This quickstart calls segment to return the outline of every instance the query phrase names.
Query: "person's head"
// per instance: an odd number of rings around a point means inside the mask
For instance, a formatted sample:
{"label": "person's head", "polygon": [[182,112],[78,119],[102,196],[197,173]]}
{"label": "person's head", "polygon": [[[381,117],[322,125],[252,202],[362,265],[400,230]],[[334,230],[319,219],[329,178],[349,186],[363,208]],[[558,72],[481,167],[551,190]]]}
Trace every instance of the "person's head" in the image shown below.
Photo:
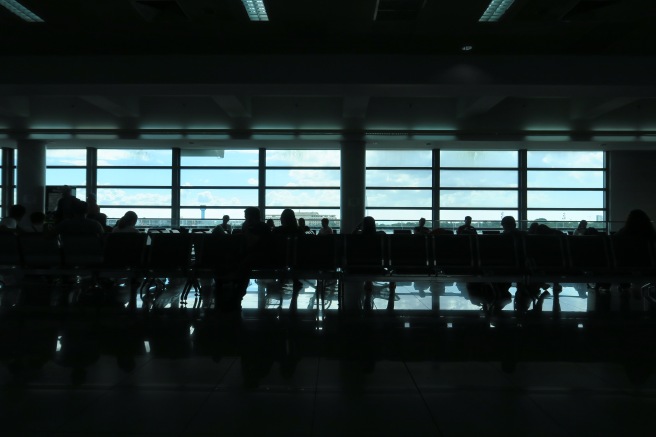
{"label": "person's head", "polygon": [[581,220],[579,223],[577,228],[580,229],[586,229],[588,224],[586,220]]}
{"label": "person's head", "polygon": [[65,197],[70,197],[72,194],[72,189],[70,186],[66,185],[65,185],[62,190],[62,196]]}
{"label": "person's head", "polygon": [[86,215],[87,211],[87,203],[78,199],[73,199],[75,200],[71,206],[71,210],[73,217],[78,218],[83,217]]}
{"label": "person's head", "polygon": [[226,224],[228,223],[230,219],[229,215],[224,215],[222,218],[223,223]]}
{"label": "person's head", "polygon": [[534,234],[538,233],[538,229],[540,225],[538,222],[534,222],[529,226],[528,233],[530,234]]}
{"label": "person's head", "polygon": [[501,223],[503,230],[506,231],[515,230],[516,228],[516,222],[514,217],[512,216],[506,216],[502,218]]}
{"label": "person's head", "polygon": [[275,227],[275,223],[273,219],[270,218],[266,220],[266,224],[271,228],[273,228]]}
{"label": "person's head", "polygon": [[294,211],[291,209],[287,208],[282,211],[280,219],[281,227],[296,227],[298,226],[295,215]]}
{"label": "person's head", "polygon": [[31,224],[36,225],[40,225],[44,224],[46,216],[43,212],[37,211],[32,213],[31,213],[29,217],[30,221]]}
{"label": "person's head", "polygon": [[[244,211],[244,215],[245,221],[251,222],[258,221],[259,223],[261,215],[259,208],[255,207],[247,207]],[[223,216],[225,221],[225,217],[226,217],[230,218],[227,216]]]}
{"label": "person's head", "polygon": [[16,220],[16,222],[20,222],[24,216],[26,212],[26,208],[23,206],[19,204],[15,204],[10,207],[8,212],[8,216]]}
{"label": "person's head", "polygon": [[426,223],[426,219],[422,217],[422,218],[419,219],[419,225],[420,227],[424,227]]}
{"label": "person's head", "polygon": [[327,227],[329,226],[329,220],[326,218],[322,218],[321,223],[322,227],[326,228]]}
{"label": "person's head", "polygon": [[370,216],[366,216],[363,220],[362,225],[362,233],[365,234],[372,234],[376,233],[376,225],[375,220],[374,218]]}
{"label": "person's head", "polygon": [[471,225],[472,219],[472,217],[470,216],[466,216],[465,219],[465,224],[467,225]]}
{"label": "person's head", "polygon": [[124,228],[132,226],[132,227],[136,225],[138,218],[137,214],[133,211],[127,211],[124,215],[120,220],[118,225],[119,229],[124,229]]}
{"label": "person's head", "polygon": [[650,235],[655,233],[654,228],[649,217],[646,212],[640,209],[635,209],[630,211],[627,217],[625,224],[625,229],[630,232]]}
{"label": "person's head", "polygon": [[305,227],[305,219],[303,218],[298,218],[298,223],[299,227]]}

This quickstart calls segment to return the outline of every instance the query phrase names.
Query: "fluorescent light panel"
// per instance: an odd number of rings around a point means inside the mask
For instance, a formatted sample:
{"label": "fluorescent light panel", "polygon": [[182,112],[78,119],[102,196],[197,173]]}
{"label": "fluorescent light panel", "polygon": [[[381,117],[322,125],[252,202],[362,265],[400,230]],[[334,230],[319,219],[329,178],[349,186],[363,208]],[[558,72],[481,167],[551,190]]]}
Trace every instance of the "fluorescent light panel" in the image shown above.
{"label": "fluorescent light panel", "polygon": [[15,0],[0,0],[0,5],[4,7],[22,19],[27,22],[44,22],[44,20],[24,6]]}
{"label": "fluorescent light panel", "polygon": [[491,0],[487,8],[480,18],[478,22],[498,22],[501,18],[514,2],[514,0]]}
{"label": "fluorescent light panel", "polygon": [[269,20],[263,0],[241,0],[251,21],[269,21]]}

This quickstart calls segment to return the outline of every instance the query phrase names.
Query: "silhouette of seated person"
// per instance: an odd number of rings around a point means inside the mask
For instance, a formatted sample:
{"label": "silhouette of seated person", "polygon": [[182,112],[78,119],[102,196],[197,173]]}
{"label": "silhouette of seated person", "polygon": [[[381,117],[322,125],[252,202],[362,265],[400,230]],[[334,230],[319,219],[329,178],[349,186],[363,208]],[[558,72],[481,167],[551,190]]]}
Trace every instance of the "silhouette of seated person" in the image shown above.
{"label": "silhouette of seated person", "polygon": [[295,236],[300,235],[305,233],[301,230],[298,224],[294,211],[288,208],[282,211],[280,218],[280,226],[276,227],[273,231],[274,234],[291,236]]}
{"label": "silhouette of seated person", "polygon": [[476,229],[471,224],[472,220],[472,216],[466,216],[465,219],[465,223],[457,228],[456,234],[461,235],[476,235],[477,233]]}
{"label": "silhouette of seated person", "polygon": [[84,217],[86,216],[87,206],[85,202],[73,197],[74,200],[71,205],[71,217],[67,218],[56,224],[53,230],[55,234],[92,234],[101,235],[104,231],[101,225],[97,221]]}
{"label": "silhouette of seated person", "polygon": [[318,235],[330,235],[334,234],[333,230],[329,225],[329,219],[327,218],[322,218],[321,223],[321,229],[319,230]]}
{"label": "silhouette of seated person", "polygon": [[413,231],[414,231],[414,234],[421,235],[426,235],[430,233],[430,229],[425,226],[426,222],[426,219],[422,217],[419,221],[418,226],[415,227]]}
{"label": "silhouette of seated person", "polygon": [[307,226],[304,218],[298,218],[298,220],[299,232],[305,234],[314,234],[309,227],[310,226]]}
{"label": "silhouette of seated person", "polygon": [[113,227],[112,233],[136,233],[140,232],[136,229],[136,225],[138,218],[137,214],[133,211],[127,211],[119,220],[114,228]]}
{"label": "silhouette of seated person", "polygon": [[217,227],[222,229],[223,230],[225,234],[231,234],[233,230],[232,226],[233,225],[229,224],[230,219],[229,215],[224,215],[222,218],[222,223],[217,226]]}
{"label": "silhouette of seated person", "polygon": [[26,213],[26,209],[23,205],[15,204],[10,207],[8,213],[8,218],[14,219],[16,224],[15,231],[20,234],[26,231],[22,225],[22,221]]}
{"label": "silhouette of seated person", "polygon": [[[62,193],[62,197],[58,201],[56,209],[54,213],[54,219],[55,225],[66,219],[71,219],[74,215],[73,211],[75,202],[79,200],[72,193],[72,187],[65,185]],[[86,216],[86,209],[85,214]]]}
{"label": "silhouette of seated person", "polygon": [[266,224],[272,231],[275,227],[275,223],[273,219],[270,218],[266,220]]}
{"label": "silhouette of seated person", "polygon": [[41,233],[45,231],[45,222],[46,216],[43,212],[39,211],[32,212],[29,217],[30,225],[26,232]]}
{"label": "silhouette of seated person", "polygon": [[[384,235],[385,231],[378,231],[376,227],[376,223],[374,218],[370,216],[366,216],[360,224],[354,229],[354,234],[365,235],[367,236]],[[372,281],[365,281],[364,286],[364,290],[363,309],[366,311],[373,309],[373,292],[374,290]],[[395,298],[396,282],[389,282],[389,291],[390,293],[388,301],[388,309],[391,309]]]}
{"label": "silhouette of seated person", "polygon": [[581,236],[586,235],[587,228],[588,222],[585,220],[581,220],[573,233],[573,235],[577,236]]}
{"label": "silhouette of seated person", "polygon": [[[628,215],[622,228],[616,232],[615,236],[631,242],[636,248],[637,253],[641,252],[640,247],[647,242],[650,247],[650,251],[653,253],[656,241],[656,231],[651,220],[645,211],[641,209],[633,209]],[[620,285],[621,297],[628,297],[628,292],[631,288],[631,284],[623,283]]]}

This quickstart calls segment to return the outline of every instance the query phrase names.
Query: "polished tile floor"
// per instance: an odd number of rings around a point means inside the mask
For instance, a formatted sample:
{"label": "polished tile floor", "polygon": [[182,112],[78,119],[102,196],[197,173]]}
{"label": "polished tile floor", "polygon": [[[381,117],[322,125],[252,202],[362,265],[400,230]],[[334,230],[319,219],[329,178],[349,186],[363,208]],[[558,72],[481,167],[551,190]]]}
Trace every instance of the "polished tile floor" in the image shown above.
{"label": "polished tile floor", "polygon": [[[606,352],[603,337],[586,355],[568,351],[586,343],[543,340],[552,334],[563,340],[586,333],[588,321],[605,327],[617,318],[613,311],[597,318],[588,292],[577,286],[565,286],[560,300],[562,314],[553,318],[551,300],[545,301],[543,321],[522,337],[528,351],[510,365],[476,339],[483,331],[501,333],[506,322],[516,326],[511,305],[503,310],[509,319],[493,328],[477,306],[465,299],[454,283],[436,295],[413,284],[399,284],[395,315],[382,311],[345,319],[337,314],[336,303],[321,314],[315,309],[313,288],[308,283],[299,296],[297,313],[289,310],[288,289],[274,296],[263,295],[262,284],[251,283],[241,316],[214,316],[207,299],[191,295],[186,307],[179,305],[179,289],[172,284],[155,298],[140,300],[138,312],[127,312],[121,292],[105,300],[57,291],[37,298],[8,286],[2,290],[0,311],[0,435],[85,435],[356,436],[521,436],[558,435],[591,436],[647,435],[654,426],[652,415],[656,407],[656,376],[638,365],[640,377],[629,377],[622,350]],[[634,302],[629,326],[651,326],[641,301]],[[652,345],[637,336],[634,345],[624,351],[653,359]],[[384,308],[385,284],[376,284],[374,306]],[[471,342],[472,350],[458,346],[458,342]],[[608,349],[617,348],[617,338],[612,337]],[[500,349],[498,336],[488,340]],[[460,329],[462,320],[475,327]]]}

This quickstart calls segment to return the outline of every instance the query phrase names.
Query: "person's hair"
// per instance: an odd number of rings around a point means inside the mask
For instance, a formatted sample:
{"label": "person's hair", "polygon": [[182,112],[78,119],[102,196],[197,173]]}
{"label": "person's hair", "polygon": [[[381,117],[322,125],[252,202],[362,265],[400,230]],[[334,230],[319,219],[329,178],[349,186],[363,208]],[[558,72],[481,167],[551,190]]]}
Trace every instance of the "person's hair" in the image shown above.
{"label": "person's hair", "polygon": [[649,217],[646,212],[640,209],[635,209],[630,211],[627,217],[625,224],[625,230],[632,233],[649,235],[653,235],[656,233]]}
{"label": "person's hair", "polygon": [[321,222],[322,226],[326,226],[330,223],[329,222],[328,218],[322,218]]}
{"label": "person's hair", "polygon": [[426,219],[423,217],[422,216],[419,220],[419,223],[422,224],[422,223],[424,224],[426,223]]}
{"label": "person's hair", "polygon": [[581,220],[578,225],[577,228],[580,229],[587,227],[587,223],[588,224],[586,220]]}
{"label": "person's hair", "polygon": [[295,228],[298,227],[298,223],[297,223],[294,211],[291,209],[287,208],[282,211],[280,218],[281,226],[284,227],[291,227]]}
{"label": "person's hair", "polygon": [[15,219],[17,222],[20,221],[25,214],[26,213],[26,209],[23,205],[17,204],[10,206],[8,213],[8,216]]}
{"label": "person's hair", "polygon": [[299,226],[304,225],[305,225],[305,219],[303,218],[298,218],[298,222]]}
{"label": "person's hair", "polygon": [[229,215],[223,215],[222,220],[228,220],[230,219]]}
{"label": "person's hair", "polygon": [[274,227],[275,225],[275,223],[273,219],[270,218],[266,220],[266,224],[271,227]]}
{"label": "person's hair", "polygon": [[133,211],[127,211],[124,215],[119,221],[118,223],[118,227],[119,229],[123,229],[129,226],[135,226],[137,222],[138,218],[137,214]]}
{"label": "person's hair", "polygon": [[259,208],[251,206],[244,209],[244,216],[245,220],[250,221],[260,221],[261,216]]}
{"label": "person's hair", "polygon": [[71,210],[74,216],[82,216],[86,215],[87,209],[87,203],[84,201],[77,199],[76,198],[72,204],[71,209]]}
{"label": "person's hair", "polygon": [[465,216],[465,221],[468,222],[466,221],[471,221],[472,219],[472,217],[470,216]]}

